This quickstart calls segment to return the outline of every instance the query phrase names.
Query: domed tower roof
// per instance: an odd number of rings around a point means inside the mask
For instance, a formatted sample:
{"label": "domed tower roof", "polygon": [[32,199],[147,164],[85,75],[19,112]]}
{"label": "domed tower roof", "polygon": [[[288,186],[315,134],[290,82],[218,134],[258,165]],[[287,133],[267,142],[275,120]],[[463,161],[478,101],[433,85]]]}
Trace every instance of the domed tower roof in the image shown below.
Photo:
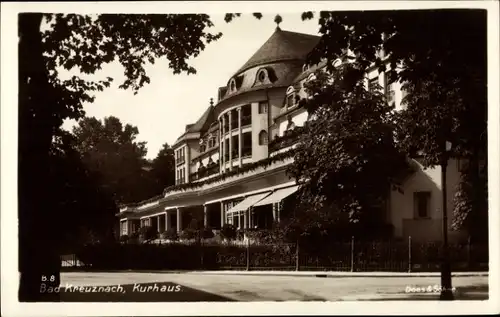
{"label": "domed tower roof", "polygon": [[278,26],[272,35],[257,51],[236,73],[236,75],[250,68],[261,65],[279,61],[298,60],[304,60],[309,52],[318,44],[320,37],[312,35],[287,31],[283,31]]}

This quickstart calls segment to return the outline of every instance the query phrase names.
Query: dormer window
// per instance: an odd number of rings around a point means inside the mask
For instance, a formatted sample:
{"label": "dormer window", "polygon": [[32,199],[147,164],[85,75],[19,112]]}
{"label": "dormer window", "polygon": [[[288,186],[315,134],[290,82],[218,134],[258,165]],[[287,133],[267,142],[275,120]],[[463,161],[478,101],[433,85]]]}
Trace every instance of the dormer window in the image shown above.
{"label": "dormer window", "polygon": [[229,89],[231,93],[236,91],[236,81],[233,77],[233,80],[232,78],[229,84]]}
{"label": "dormer window", "polygon": [[304,64],[302,70],[304,72],[308,71],[310,67],[309,66],[308,64]]}
{"label": "dormer window", "polygon": [[265,70],[260,70],[262,71],[259,71],[257,78],[259,82],[263,83],[266,79],[267,78],[267,74],[266,74]]}

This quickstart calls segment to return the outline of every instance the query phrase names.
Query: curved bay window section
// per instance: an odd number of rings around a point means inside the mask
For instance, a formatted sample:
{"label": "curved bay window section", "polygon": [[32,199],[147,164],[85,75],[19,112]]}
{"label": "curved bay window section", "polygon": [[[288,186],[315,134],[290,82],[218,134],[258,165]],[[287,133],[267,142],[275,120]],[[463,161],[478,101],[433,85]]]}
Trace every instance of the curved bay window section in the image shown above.
{"label": "curved bay window section", "polygon": [[223,172],[227,170],[231,170],[236,167],[241,166],[245,163],[242,159],[245,157],[252,157],[252,135],[251,131],[252,117],[252,108],[250,104],[234,107],[221,114],[219,118],[219,122],[221,125],[220,136],[221,140],[219,152],[220,161],[220,171]]}
{"label": "curved bay window section", "polygon": [[234,109],[233,109],[229,111],[230,115],[229,114],[230,122],[230,127],[231,131],[235,131],[234,130],[239,128],[239,116],[238,111],[240,110]]}

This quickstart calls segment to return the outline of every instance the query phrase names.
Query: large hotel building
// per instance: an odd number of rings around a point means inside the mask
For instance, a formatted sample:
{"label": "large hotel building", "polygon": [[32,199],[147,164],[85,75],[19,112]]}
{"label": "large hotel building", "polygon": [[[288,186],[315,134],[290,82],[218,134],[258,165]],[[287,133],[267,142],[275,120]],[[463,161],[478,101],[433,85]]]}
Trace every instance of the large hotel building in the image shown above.
{"label": "large hotel building", "polygon": [[[304,64],[306,56],[318,43],[320,37],[286,31],[277,28],[273,34],[227,82],[225,86],[219,88],[217,101],[211,100],[207,108],[195,123],[188,124],[173,146],[175,153],[176,185],[165,190],[163,196],[120,208],[120,234],[125,235],[136,231],[142,226],[154,226],[160,233],[173,227],[182,232],[195,218],[206,226],[216,230],[225,224],[232,224],[239,228],[268,228],[286,214],[286,202],[292,199],[298,187],[286,172],[287,165],[293,161],[293,155],[287,155],[287,151],[293,148],[297,136],[308,119],[308,114],[298,101],[307,97],[303,84],[314,78],[314,74],[323,64],[309,67]],[[414,160],[416,168],[403,184],[404,191],[390,191],[385,215],[387,224],[393,224],[395,237],[411,237],[418,240],[439,240],[442,233],[441,189],[440,168],[423,169],[418,160]],[[375,68],[367,71],[367,85],[377,82],[382,86],[390,102],[394,103],[396,110],[401,109],[402,92],[399,83],[387,84],[386,76]],[[460,161],[451,161],[448,165],[448,213],[451,217],[455,187],[459,180]],[[459,233],[450,232],[450,238],[458,237]]]}

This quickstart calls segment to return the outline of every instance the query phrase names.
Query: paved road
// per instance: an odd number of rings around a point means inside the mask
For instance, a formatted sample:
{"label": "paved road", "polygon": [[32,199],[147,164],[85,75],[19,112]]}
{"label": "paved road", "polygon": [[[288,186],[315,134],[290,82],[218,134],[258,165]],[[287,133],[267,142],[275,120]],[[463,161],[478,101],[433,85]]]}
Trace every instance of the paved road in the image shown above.
{"label": "paved road", "polygon": [[[266,276],[216,275],[185,273],[145,273],[123,272],[105,273],[74,272],[61,274],[62,284],[61,301],[283,301],[287,300],[318,301],[396,299],[408,299],[407,287],[414,287],[433,287],[440,284],[440,277],[330,277],[326,278],[314,277]],[[479,276],[477,277],[453,277],[453,285],[456,289],[457,299],[488,299],[488,277]],[[113,293],[105,293],[105,289],[98,289],[93,292],[83,294],[79,291],[68,292],[62,289],[67,286],[90,285],[118,285],[119,283],[126,290]],[[412,294],[412,299],[437,299],[436,294]],[[150,285],[149,291],[145,288]]]}

